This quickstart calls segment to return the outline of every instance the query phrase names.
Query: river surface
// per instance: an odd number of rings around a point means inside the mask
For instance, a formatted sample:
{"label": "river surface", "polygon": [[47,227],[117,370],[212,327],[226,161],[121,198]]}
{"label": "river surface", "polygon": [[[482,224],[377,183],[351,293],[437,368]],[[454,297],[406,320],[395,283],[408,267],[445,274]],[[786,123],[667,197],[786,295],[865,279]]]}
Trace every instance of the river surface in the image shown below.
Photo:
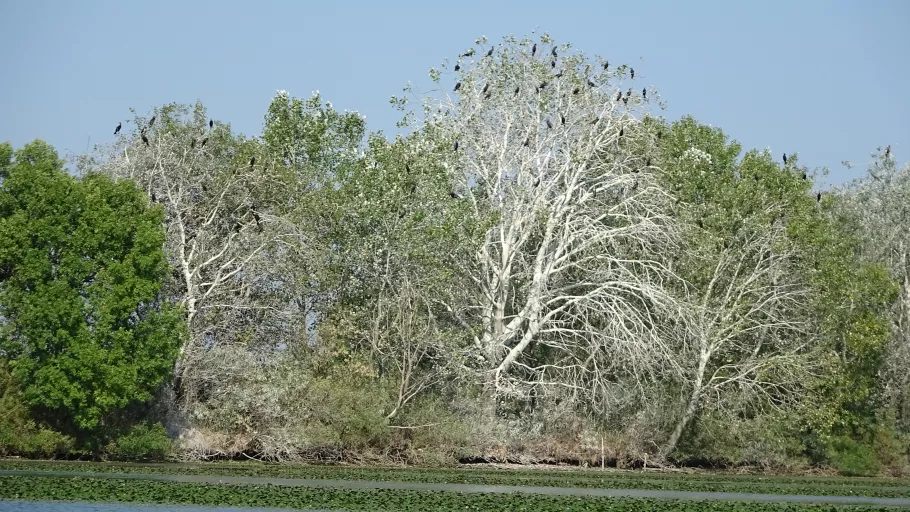
{"label": "river surface", "polygon": [[[353,490],[380,489],[415,490],[472,493],[508,493],[554,495],[585,497],[628,497],[688,500],[714,500],[788,503],[816,503],[910,507],[910,498],[884,498],[853,496],[821,496],[718,492],[704,492],[661,490],[587,488],[567,488],[561,487],[404,482],[284,478],[240,477],[209,475],[139,474],[97,473],[57,471],[38,471],[0,470],[0,475],[11,475],[53,477],[75,477],[129,479],[196,483],[252,485],[271,485],[300,487],[349,489]],[[173,506],[145,508],[125,505],[110,505],[117,508],[94,509],[99,511],[120,510],[134,512],[159,512],[164,510],[195,511],[250,511],[258,509],[218,508],[198,508]],[[66,510],[78,510],[75,505],[67,504],[65,508],[3,508],[10,503],[0,501],[0,512],[16,510],[36,510],[44,512],[54,512]],[[277,509],[267,509],[272,512]]]}

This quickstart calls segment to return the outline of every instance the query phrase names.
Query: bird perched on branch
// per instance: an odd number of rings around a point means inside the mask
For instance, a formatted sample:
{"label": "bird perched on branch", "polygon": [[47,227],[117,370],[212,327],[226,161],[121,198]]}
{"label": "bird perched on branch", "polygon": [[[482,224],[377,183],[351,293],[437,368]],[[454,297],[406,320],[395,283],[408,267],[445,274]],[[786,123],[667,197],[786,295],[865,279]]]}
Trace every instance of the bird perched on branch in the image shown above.
{"label": "bird perched on branch", "polygon": [[535,42],[532,47],[532,56],[533,58],[536,54],[537,49],[537,45]]}
{"label": "bird perched on branch", "polygon": [[630,68],[631,79],[634,79],[635,75],[635,73],[634,68]]}
{"label": "bird perched on branch", "polygon": [[475,52],[475,51],[473,48],[466,52],[465,53],[460,55],[460,57],[464,58],[473,56]]}
{"label": "bird perched on branch", "polygon": [[141,139],[145,144],[148,147],[150,145],[149,140],[146,135],[144,131],[144,129],[141,133]]}
{"label": "bird perched on branch", "polygon": [[114,134],[115,135],[117,135],[120,131],[122,127],[122,125],[119,121],[118,124],[115,129]]}

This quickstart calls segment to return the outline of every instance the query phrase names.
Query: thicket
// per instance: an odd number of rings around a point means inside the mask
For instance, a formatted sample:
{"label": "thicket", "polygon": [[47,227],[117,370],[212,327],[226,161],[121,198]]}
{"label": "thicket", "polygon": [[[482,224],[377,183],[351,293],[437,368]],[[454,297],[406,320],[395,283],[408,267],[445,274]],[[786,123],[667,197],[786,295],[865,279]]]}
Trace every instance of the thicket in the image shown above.
{"label": "thicket", "polygon": [[78,159],[78,178],[67,175],[53,150],[39,140],[16,152],[7,144],[0,148],[0,396],[0,451],[36,456],[74,454],[126,458],[160,457],[383,461],[444,464],[458,460],[551,461],[617,465],[701,463],[785,469],[827,464],[848,475],[907,471],[910,442],[910,165],[899,166],[889,147],[878,153],[864,178],[822,193],[795,153],[779,159],[766,151],[745,150],[722,131],[688,117],[671,123],[659,116],[660,95],[629,67],[579,53],[545,36],[477,42],[464,56],[430,70],[431,92],[421,98],[409,87],[391,102],[402,111],[401,136],[369,132],[360,113],[337,111],[318,95],[303,99],[280,90],[268,107],[261,136],[246,137],[208,116],[205,106],[168,104],[133,119],[112,143]]}

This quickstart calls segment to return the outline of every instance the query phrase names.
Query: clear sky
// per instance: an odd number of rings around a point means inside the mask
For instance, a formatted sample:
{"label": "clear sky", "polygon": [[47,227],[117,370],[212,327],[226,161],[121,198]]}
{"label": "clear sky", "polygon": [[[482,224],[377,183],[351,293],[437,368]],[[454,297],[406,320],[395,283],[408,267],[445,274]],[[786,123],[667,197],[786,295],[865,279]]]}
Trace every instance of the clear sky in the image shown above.
{"label": "clear sky", "polygon": [[667,117],[674,120],[686,114],[723,129],[747,148],[771,148],[775,154],[799,152],[802,165],[831,167],[833,184],[854,176],[862,169],[845,170],[839,162],[867,163],[874,148],[888,144],[899,161],[910,161],[910,0],[636,1],[402,1],[321,2],[262,0],[82,0],[3,0],[0,10],[0,139],[17,147],[38,137],[48,141],[64,156],[85,151],[89,136],[93,144],[110,141],[117,121],[128,119],[130,106],[144,114],[163,103],[204,101],[213,116],[250,136],[260,133],[267,104],[278,88],[305,98],[316,89],[337,108],[357,110],[366,115],[369,128],[392,133],[400,114],[387,102],[409,79],[417,87],[430,84],[427,69],[465,50],[482,34],[495,43],[508,34],[523,36],[536,29],[589,54],[602,54],[612,62],[633,64],[642,84],[654,85],[668,104]]}

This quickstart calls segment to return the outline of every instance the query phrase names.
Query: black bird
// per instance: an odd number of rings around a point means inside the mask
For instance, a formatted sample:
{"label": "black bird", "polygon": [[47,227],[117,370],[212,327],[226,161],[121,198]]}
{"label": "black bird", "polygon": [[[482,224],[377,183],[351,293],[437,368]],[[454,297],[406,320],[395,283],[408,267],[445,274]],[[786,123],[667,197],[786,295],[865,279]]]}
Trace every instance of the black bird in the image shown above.
{"label": "black bird", "polygon": [[624,134],[624,129],[622,126],[619,133],[619,137],[622,137]]}
{"label": "black bird", "polygon": [[787,157],[786,153],[784,153],[783,156],[783,161],[784,165],[786,165],[788,160]]}
{"label": "black bird", "polygon": [[533,58],[536,54],[537,48],[537,44],[535,43],[532,47],[532,56]]}
{"label": "black bird", "polygon": [[461,58],[473,56],[475,52],[475,51],[473,48],[466,52],[465,53],[460,55]]}
{"label": "black bird", "polygon": [[514,90],[514,94],[517,95],[520,91],[520,87],[518,86],[516,86]]}
{"label": "black bird", "polygon": [[603,66],[604,71],[608,70],[609,66],[609,62],[607,61],[606,60]]}
{"label": "black bird", "polygon": [[157,202],[157,199],[155,193],[152,193],[151,196],[151,201],[153,202]]}
{"label": "black bird", "polygon": [[540,184],[540,177],[537,177],[533,183],[533,187],[537,188],[536,187]]}
{"label": "black bird", "polygon": [[459,148],[459,143],[457,140],[454,144],[454,151],[456,151],[457,152]]}
{"label": "black bird", "polygon": [[455,70],[456,72],[460,70],[460,64],[456,64],[454,68],[454,72]]}
{"label": "black bird", "polygon": [[204,138],[201,143],[200,147],[203,148],[204,148],[208,140],[208,138]]}
{"label": "black bird", "polygon": [[760,179],[759,178],[757,174],[754,174],[754,179],[756,182]]}
{"label": "black bird", "polygon": [[450,197],[454,199],[461,199],[461,196],[454,191],[450,191]]}
{"label": "black bird", "polygon": [[657,137],[659,141],[662,137],[662,132],[660,129],[657,133]]}
{"label": "black bird", "polygon": [[411,170],[408,163],[405,163],[405,169],[407,174],[410,174],[411,172]]}
{"label": "black bird", "polygon": [[885,150],[885,158],[888,158],[890,155],[891,150],[890,145],[888,145]]}
{"label": "black bird", "polygon": [[551,62],[551,68],[555,68],[556,66],[556,62],[557,61],[553,60]]}
{"label": "black bird", "polygon": [[626,96],[629,97],[630,97],[632,93],[632,89],[630,87],[627,91]]}
{"label": "black bird", "polygon": [[565,125],[566,121],[566,119],[564,115],[562,114],[560,114],[561,122],[562,125]]}
{"label": "black bird", "polygon": [[213,120],[210,119],[209,124],[209,128],[213,128],[213,124],[214,124]]}
{"label": "black bird", "polygon": [[541,89],[545,88],[548,84],[548,82],[546,81],[540,82],[539,89]]}
{"label": "black bird", "polygon": [[553,76],[556,78],[561,78],[563,75],[564,74],[562,70],[555,75]]}
{"label": "black bird", "polygon": [[645,100],[647,97],[647,92],[646,88],[643,88],[642,91],[642,96]]}
{"label": "black bird", "polygon": [[590,73],[591,67],[589,64],[587,65],[586,66],[585,71],[584,73],[586,77],[589,73]]}
{"label": "black bird", "polygon": [[156,117],[154,114],[150,120],[149,119],[148,127],[151,127],[154,123],[156,119]]}
{"label": "black bird", "polygon": [[486,57],[490,57],[492,56],[494,52],[494,48],[492,48],[487,52]]}
{"label": "black bird", "polygon": [[549,118],[548,120],[547,118],[546,122],[548,129],[552,129],[553,127],[552,123]]}
{"label": "black bird", "polygon": [[635,68],[630,68],[631,79],[634,79],[635,74],[634,69]]}
{"label": "black bird", "polygon": [[575,87],[572,92],[573,95],[578,94],[580,92],[580,88],[576,87]]}
{"label": "black bird", "polygon": [[802,178],[804,179],[802,180],[807,180],[807,174],[808,173],[804,172]]}
{"label": "black bird", "polygon": [[416,191],[417,187],[417,183],[416,182],[412,184],[410,191],[411,194],[414,194]]}
{"label": "black bird", "polygon": [[486,93],[487,92],[489,88],[489,84],[488,83],[483,87],[482,92],[482,93]]}
{"label": "black bird", "polygon": [[191,149],[194,149],[196,144],[196,139],[194,138],[192,139],[191,140]]}
{"label": "black bird", "polygon": [[149,140],[144,132],[145,131],[141,132],[141,138],[147,147],[150,145],[149,142]]}
{"label": "black bird", "polygon": [[818,192],[817,195],[817,203],[820,202],[822,196],[821,192]]}
{"label": "black bird", "polygon": [[255,156],[251,158],[249,163],[250,167],[251,171],[252,170],[256,160]]}
{"label": "black bird", "polygon": [[118,122],[118,124],[115,129],[114,134],[115,135],[117,135],[120,131],[122,127],[122,123]]}
{"label": "black bird", "polygon": [[493,93],[489,92],[484,95],[484,99],[490,99]]}
{"label": "black bird", "polygon": [[592,121],[591,125],[596,125],[598,123],[599,119],[599,117],[595,117]]}
{"label": "black bird", "polygon": [[554,58],[558,57],[557,50],[558,49],[554,46],[551,52],[551,53]]}
{"label": "black bird", "polygon": [[615,101],[617,101],[621,100],[622,96],[622,95],[621,91],[618,91],[617,96]]}
{"label": "black bird", "polygon": [[529,147],[530,139],[530,137],[527,137],[522,146]]}
{"label": "black bird", "polygon": [[651,158],[649,157],[646,162],[646,166],[649,167],[651,167]]}
{"label": "black bird", "polygon": [[628,104],[629,97],[623,97],[622,100],[625,106],[626,105]]}
{"label": "black bird", "polygon": [[593,82],[589,80],[587,83],[589,87],[596,87],[596,84]]}
{"label": "black bird", "polygon": [[457,82],[454,88],[454,92],[457,92],[461,87],[461,82]]}
{"label": "black bird", "polygon": [[203,183],[201,187],[203,191],[203,192],[207,193],[208,191],[208,189],[205,183]]}

